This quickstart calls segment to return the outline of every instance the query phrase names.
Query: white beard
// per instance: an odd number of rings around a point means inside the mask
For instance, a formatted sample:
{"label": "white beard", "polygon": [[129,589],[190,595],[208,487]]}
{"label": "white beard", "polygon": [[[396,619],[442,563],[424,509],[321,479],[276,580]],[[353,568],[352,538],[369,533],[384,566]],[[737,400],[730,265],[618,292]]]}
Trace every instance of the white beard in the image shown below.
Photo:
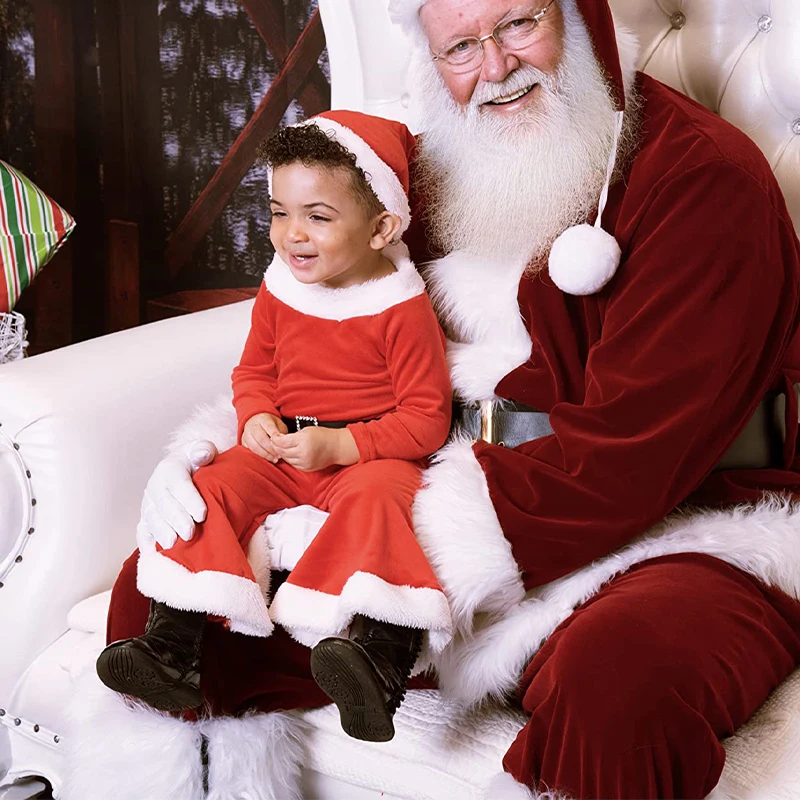
{"label": "white beard", "polygon": [[[564,2],[565,30],[564,54],[555,75],[546,73],[525,64],[500,83],[479,83],[467,108],[457,106],[426,51],[415,53],[415,85],[420,87],[421,130],[419,186],[426,200],[426,222],[434,247],[444,254],[456,250],[518,263],[541,264],[554,240],[569,226],[587,221],[594,214],[605,180],[614,140],[616,117],[614,102],[599,67],[581,17]],[[539,95],[530,106],[507,118],[481,108],[483,102],[522,89],[536,81]]]}

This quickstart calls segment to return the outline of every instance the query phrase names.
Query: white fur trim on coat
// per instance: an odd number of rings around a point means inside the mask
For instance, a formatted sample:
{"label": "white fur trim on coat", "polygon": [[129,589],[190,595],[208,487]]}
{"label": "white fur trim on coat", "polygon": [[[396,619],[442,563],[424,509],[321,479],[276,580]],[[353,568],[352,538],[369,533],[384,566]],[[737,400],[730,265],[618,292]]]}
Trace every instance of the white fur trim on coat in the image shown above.
{"label": "white fur trim on coat", "polygon": [[97,678],[93,664],[80,675],[71,694],[67,711],[67,727],[63,736],[65,773],[64,784],[58,796],[64,800],[141,800],[145,798],[179,800],[198,800],[203,797],[203,770],[200,753],[201,733],[198,727],[143,705],[126,700],[124,696],[105,687]]}
{"label": "white fur trim on coat", "polygon": [[327,636],[342,635],[350,625],[355,614],[363,614],[375,619],[410,628],[420,629],[426,632],[426,645],[432,654],[440,652],[451,639],[452,632],[450,612],[444,594],[436,589],[393,585],[374,575],[356,571],[346,582],[340,595],[333,595],[286,582],[281,585],[270,608],[270,614],[274,622],[287,629],[296,640],[311,647]]}
{"label": "white fur trim on coat", "polygon": [[531,352],[531,341],[520,312],[517,295],[525,264],[510,265],[458,251],[428,264],[426,275],[432,302],[449,335],[447,355],[454,392],[461,400],[470,401],[497,399],[494,390],[500,380],[529,359]]}
{"label": "white fur trim on coat", "polygon": [[485,800],[570,800],[570,796],[558,791],[536,792],[519,783],[509,774],[509,773],[503,772],[495,776],[490,782],[484,792]]}
{"label": "white fur trim on coat", "polygon": [[191,450],[210,440],[216,447],[219,453],[236,446],[238,428],[236,415],[232,403],[232,394],[227,392],[220,395],[211,403],[196,406],[187,420],[180,425],[171,435],[166,449],[167,453],[181,452],[189,457]]}
{"label": "white fur trim on coat", "polygon": [[[777,498],[769,498],[758,505],[719,510],[676,513],[624,548],[565,577],[529,592],[523,601],[511,608],[500,618],[479,617],[470,635],[458,635],[436,661],[441,687],[450,695],[470,705],[480,703],[487,695],[502,696],[516,689],[522,671],[547,637],[578,607],[595,594],[615,576],[648,559],[680,553],[705,553],[737,567],[800,600],[800,504]],[[447,596],[453,606],[459,603],[458,597]],[[447,567],[455,570],[459,563],[454,559]],[[469,589],[466,597],[471,597],[475,589]],[[426,541],[426,553],[431,545]]]}
{"label": "white fur trim on coat", "polygon": [[409,258],[406,246],[401,243],[385,248],[384,253],[395,266],[397,271],[387,276],[345,288],[332,288],[317,284],[304,284],[296,280],[288,267],[276,254],[264,277],[266,287],[278,300],[308,316],[338,321],[364,316],[376,315],[425,292],[425,284]]}
{"label": "white fur trim on coat", "polygon": [[154,548],[140,551],[137,576],[137,587],[142,594],[177,609],[199,611],[224,617],[230,622],[230,630],[252,636],[269,636],[274,627],[270,619],[262,590],[256,582],[242,577],[214,570],[206,570],[195,573],[158,552]]}
{"label": "white fur trim on coat", "polygon": [[435,457],[434,463],[423,474],[423,486],[416,496],[413,507],[413,521],[417,538],[447,596],[455,629],[463,631],[469,636],[474,616],[482,612],[498,613],[507,611],[523,600],[524,590],[518,567],[512,554],[510,545],[503,534],[490,498],[484,473],[473,453],[471,441],[457,439],[444,447]]}
{"label": "white fur trim on coat", "polygon": [[[64,800],[228,800],[235,798],[254,800],[300,800],[300,764],[302,757],[301,735],[306,725],[293,715],[281,713],[259,714],[237,719],[224,717],[188,722],[131,701],[102,685],[95,673],[93,664],[78,677],[68,711],[68,726],[64,734],[65,760],[65,781],[60,797]],[[204,736],[208,741],[208,795],[204,793],[201,742]]]}

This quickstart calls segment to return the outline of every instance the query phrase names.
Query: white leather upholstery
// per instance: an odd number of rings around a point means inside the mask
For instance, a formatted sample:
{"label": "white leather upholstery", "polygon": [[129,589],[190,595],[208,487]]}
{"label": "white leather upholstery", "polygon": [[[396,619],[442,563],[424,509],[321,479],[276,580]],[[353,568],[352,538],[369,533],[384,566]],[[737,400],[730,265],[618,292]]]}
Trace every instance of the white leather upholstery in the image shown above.
{"label": "white leather upholstery", "polygon": [[[87,656],[87,625],[78,611],[67,620],[68,610],[77,602],[111,586],[122,559],[132,550],[142,488],[170,433],[197,403],[210,402],[229,385],[230,370],[240,353],[249,321],[249,302],[133,329],[0,368],[0,593],[0,786],[19,775],[43,774],[57,781],[61,766],[57,737],[63,729],[63,707],[69,688],[66,673]],[[610,0],[620,19],[639,33],[643,47],[642,68],[714,109],[752,136],[766,154],[785,192],[795,224],[800,227],[800,0]],[[408,45],[386,17],[387,0],[319,0],[330,55],[334,107],[348,107],[403,120],[417,130],[413,90],[407,85]],[[310,797],[356,796],[327,783]],[[768,720],[764,730],[777,728]]]}
{"label": "white leather upholstery", "polygon": [[747,133],[763,151],[783,189],[796,227],[800,231],[800,4],[795,0],[611,0],[611,5],[620,20],[639,34],[642,51],[639,68],[692,97]]}
{"label": "white leather upholstery", "polygon": [[39,681],[38,656],[62,645],[68,631],[67,614],[75,603],[111,586],[123,559],[135,548],[135,531],[144,486],[170,434],[198,403],[210,402],[230,386],[230,373],[244,345],[252,300],[122,332],[0,367],[0,675],[0,786],[13,758],[15,770],[37,773],[36,742],[42,743],[40,768],[49,767],[54,738],[63,728],[63,706],[70,689],[58,670]]}

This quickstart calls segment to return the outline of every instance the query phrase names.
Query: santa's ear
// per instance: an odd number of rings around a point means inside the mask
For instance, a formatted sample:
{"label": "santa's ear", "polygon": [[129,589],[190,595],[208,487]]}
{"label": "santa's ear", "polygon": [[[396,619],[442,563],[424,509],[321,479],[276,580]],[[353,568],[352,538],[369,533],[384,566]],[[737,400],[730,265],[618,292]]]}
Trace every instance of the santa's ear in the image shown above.
{"label": "santa's ear", "polygon": [[398,240],[402,227],[402,221],[399,215],[384,211],[375,217],[372,237],[370,243],[371,247],[377,250],[382,249],[394,241]]}

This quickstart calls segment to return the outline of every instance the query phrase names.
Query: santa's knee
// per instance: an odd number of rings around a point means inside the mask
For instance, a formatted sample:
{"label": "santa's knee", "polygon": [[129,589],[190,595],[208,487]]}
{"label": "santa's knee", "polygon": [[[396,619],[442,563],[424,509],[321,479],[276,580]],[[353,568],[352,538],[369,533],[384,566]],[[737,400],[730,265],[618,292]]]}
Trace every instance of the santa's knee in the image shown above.
{"label": "santa's knee", "polygon": [[137,571],[139,555],[137,551],[124,562],[113,588],[109,608],[107,623],[107,638],[108,642],[140,635],[144,630],[150,609],[150,600],[142,595],[137,588]]}
{"label": "santa's knee", "polygon": [[655,797],[660,796],[704,796],[716,784],[725,755],[704,713],[696,668],[649,631],[623,625],[595,632],[562,630],[555,635],[562,637],[538,665],[525,690],[523,704],[531,719],[510,753],[509,762],[518,779],[530,785],[535,781],[583,796]]}

